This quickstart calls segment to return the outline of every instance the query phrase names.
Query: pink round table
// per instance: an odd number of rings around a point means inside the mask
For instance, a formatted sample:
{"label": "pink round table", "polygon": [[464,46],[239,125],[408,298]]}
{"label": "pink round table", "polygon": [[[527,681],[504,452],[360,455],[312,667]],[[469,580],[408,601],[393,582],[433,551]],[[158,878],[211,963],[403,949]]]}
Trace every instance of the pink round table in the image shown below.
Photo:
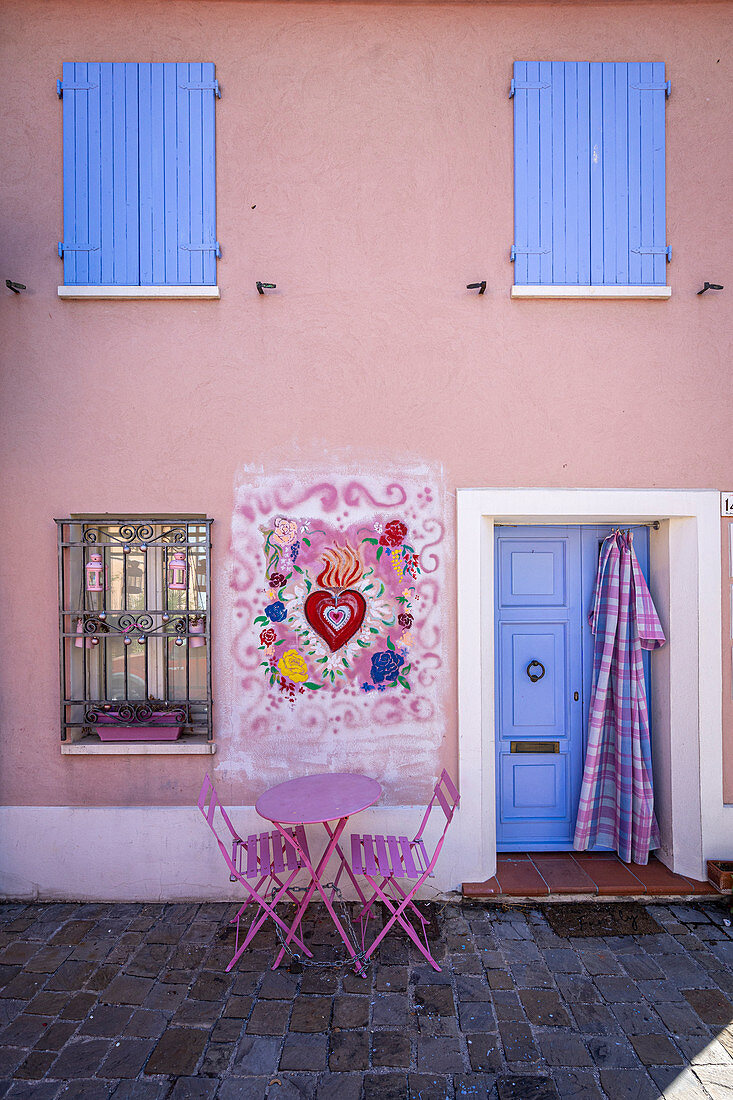
{"label": "pink round table", "polygon": [[[360,898],[365,900],[354,874],[339,845],[339,840],[350,816],[374,804],[383,790],[377,781],[363,775],[352,773],[326,773],[302,777],[284,782],[264,792],[254,804],[258,814],[273,823],[285,838],[296,850],[303,864],[309,871],[311,880],[298,909],[287,937],[273,965],[274,970],[280,964],[288,943],[296,931],[314,892],[318,890],[359,974],[364,974],[364,969],[333,907],[333,899],[342,873],[346,871]],[[329,838],[326,849],[314,868],[307,853],[284,827],[294,825],[322,824]],[[320,879],[334,851],[340,859],[340,865],[329,898]],[[330,822],[336,822],[335,829],[330,827]]]}

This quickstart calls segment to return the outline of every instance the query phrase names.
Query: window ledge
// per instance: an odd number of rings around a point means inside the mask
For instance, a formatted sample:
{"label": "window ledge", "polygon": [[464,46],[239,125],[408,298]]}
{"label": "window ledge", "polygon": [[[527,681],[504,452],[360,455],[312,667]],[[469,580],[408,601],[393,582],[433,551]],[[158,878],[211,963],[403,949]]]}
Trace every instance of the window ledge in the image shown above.
{"label": "window ledge", "polygon": [[106,286],[102,285],[84,286],[65,286],[58,286],[58,296],[63,299],[183,299],[187,298],[200,299],[220,299],[220,287],[209,285],[159,286]]}
{"label": "window ledge", "polygon": [[96,737],[88,735],[77,741],[61,742],[61,755],[213,755],[216,751],[216,745],[204,737],[195,735],[182,738],[174,742],[102,742]]}
{"label": "window ledge", "polygon": [[652,286],[636,285],[631,286],[567,285],[513,285],[511,293],[511,298],[598,299],[669,299],[671,295],[671,287],[656,285]]}

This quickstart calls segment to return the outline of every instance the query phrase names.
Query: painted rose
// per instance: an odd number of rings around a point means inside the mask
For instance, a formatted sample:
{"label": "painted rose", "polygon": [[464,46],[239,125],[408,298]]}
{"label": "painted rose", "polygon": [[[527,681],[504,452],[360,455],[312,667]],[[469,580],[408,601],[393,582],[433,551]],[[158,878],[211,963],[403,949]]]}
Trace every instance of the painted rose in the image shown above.
{"label": "painted rose", "polygon": [[275,630],[271,628],[266,628],[260,632],[260,641],[261,645],[268,647],[273,645],[277,639],[277,634]]}
{"label": "painted rose", "polygon": [[274,522],[273,538],[284,547],[289,547],[296,541],[298,530],[296,522],[284,517],[277,517]]}
{"label": "painted rose", "polygon": [[394,548],[402,545],[407,534],[407,528],[405,524],[398,520],[391,520],[385,526],[384,531],[379,540],[380,545]]}
{"label": "painted rose", "polygon": [[306,681],[309,675],[307,665],[305,660],[297,650],[292,649],[285,652],[279,661],[277,666],[279,671],[287,678],[295,683],[301,683]]}
{"label": "painted rose", "polygon": [[265,615],[269,618],[271,622],[281,622],[285,620],[286,616],[286,612],[285,605],[280,601],[275,601],[275,602],[265,607]]}
{"label": "painted rose", "polygon": [[408,629],[412,626],[413,622],[413,616],[408,613],[402,613],[398,615],[398,621],[399,625],[406,629]]}
{"label": "painted rose", "polygon": [[276,589],[285,584],[287,578],[282,573],[276,572],[269,577],[269,584],[271,588]]}
{"label": "painted rose", "polygon": [[405,659],[402,654],[389,650],[372,655],[371,661],[371,677],[374,683],[381,683],[387,681],[394,681],[398,676]]}

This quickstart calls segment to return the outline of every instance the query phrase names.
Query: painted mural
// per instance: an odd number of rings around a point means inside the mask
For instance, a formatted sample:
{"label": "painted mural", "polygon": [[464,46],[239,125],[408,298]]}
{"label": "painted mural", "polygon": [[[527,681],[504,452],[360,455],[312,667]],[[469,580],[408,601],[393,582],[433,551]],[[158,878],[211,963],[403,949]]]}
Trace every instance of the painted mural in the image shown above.
{"label": "painted mural", "polygon": [[284,477],[243,479],[237,493],[232,533],[235,651],[241,690],[241,711],[233,723],[230,766],[256,766],[274,780],[292,772],[292,754],[283,756],[283,738],[297,736],[303,772],[319,767],[375,772],[375,759],[398,787],[400,772],[413,776],[416,766],[432,778],[445,730],[442,711],[443,632],[441,614],[445,522],[439,476],[428,477],[422,475],[382,481],[347,477],[303,483]]}

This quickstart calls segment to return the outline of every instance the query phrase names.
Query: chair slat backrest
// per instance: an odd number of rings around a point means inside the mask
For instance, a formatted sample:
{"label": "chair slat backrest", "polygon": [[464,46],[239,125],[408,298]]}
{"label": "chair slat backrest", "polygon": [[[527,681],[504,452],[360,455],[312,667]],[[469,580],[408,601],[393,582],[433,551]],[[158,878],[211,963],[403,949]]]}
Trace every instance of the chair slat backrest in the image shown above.
{"label": "chair slat backrest", "polygon": [[434,806],[439,805],[446,817],[446,822],[443,834],[444,835],[460,800],[458,791],[446,770],[444,768],[435,786],[432,797],[427,807],[419,829],[414,839],[416,843],[422,836]]}

